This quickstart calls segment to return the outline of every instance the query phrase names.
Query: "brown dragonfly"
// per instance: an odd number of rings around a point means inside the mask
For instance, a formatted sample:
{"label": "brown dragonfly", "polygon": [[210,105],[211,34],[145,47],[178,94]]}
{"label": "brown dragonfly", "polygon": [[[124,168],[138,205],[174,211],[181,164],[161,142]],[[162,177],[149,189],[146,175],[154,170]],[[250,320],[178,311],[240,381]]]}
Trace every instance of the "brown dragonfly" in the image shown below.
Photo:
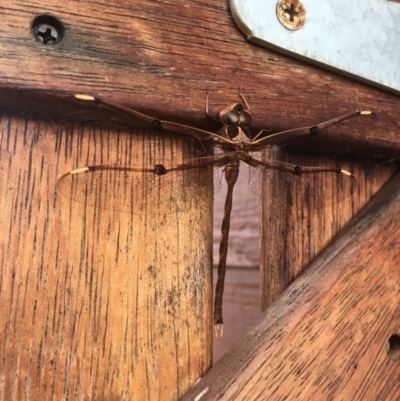
{"label": "brown dragonfly", "polygon": [[304,176],[323,173],[336,177],[340,176],[348,180],[354,178],[352,173],[343,169],[312,166],[302,166],[275,159],[266,159],[263,153],[275,146],[281,145],[293,138],[309,135],[318,135],[323,129],[350,118],[373,114],[369,111],[357,111],[310,126],[302,127],[271,134],[268,130],[262,129],[253,137],[250,131],[252,120],[252,115],[245,97],[239,93],[242,102],[232,103],[222,110],[215,116],[209,112],[207,94],[205,104],[205,112],[207,117],[217,121],[222,124],[222,128],[215,133],[178,123],[167,121],[163,121],[116,103],[86,95],[74,95],[79,101],[94,102],[138,119],[156,128],[182,134],[199,142],[204,149],[213,148],[213,156],[196,158],[183,163],[167,166],[157,164],[148,168],[128,166],[87,166],[73,170],[61,177],[60,182],[67,181],[73,177],[94,173],[107,168],[126,172],[145,173],[155,176],[170,176],[177,172],[210,166],[217,168],[224,169],[225,178],[227,185],[227,193],[225,203],[225,211],[222,223],[219,253],[218,276],[215,292],[214,313],[214,321],[217,337],[222,336],[223,324],[222,308],[227,259],[228,242],[230,227],[230,219],[232,207],[233,189],[238,178],[240,161],[242,161],[262,174],[268,171],[275,170],[297,176]]}

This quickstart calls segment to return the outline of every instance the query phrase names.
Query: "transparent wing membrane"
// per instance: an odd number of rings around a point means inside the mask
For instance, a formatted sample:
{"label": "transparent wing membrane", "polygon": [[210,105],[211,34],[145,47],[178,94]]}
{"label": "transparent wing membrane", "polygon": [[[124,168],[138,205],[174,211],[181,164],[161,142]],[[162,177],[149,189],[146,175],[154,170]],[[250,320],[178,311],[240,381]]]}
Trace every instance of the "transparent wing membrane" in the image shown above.
{"label": "transparent wing membrane", "polygon": [[222,180],[224,172],[224,168],[222,167],[218,167],[220,168],[215,167],[214,170],[214,194],[216,194],[221,190],[222,186]]}
{"label": "transparent wing membrane", "polygon": [[[351,174],[352,169],[350,163],[341,159],[325,157],[310,156],[306,159],[301,155],[284,151],[275,147],[264,152],[258,152],[252,156],[258,160],[269,164],[272,168],[251,167],[249,183],[249,190],[261,198],[264,202],[273,203],[275,199],[280,199],[283,193],[287,194],[287,201],[290,205],[294,201],[291,194],[296,193],[296,203],[295,207],[317,209],[340,202],[349,197],[357,190],[357,178]],[[289,171],[283,171],[273,167],[281,165],[304,168],[299,175]],[[320,171],[324,169],[332,169],[337,171]]]}
{"label": "transparent wing membrane", "polygon": [[142,167],[106,166],[92,166],[80,168],[67,173],[59,179],[58,186],[59,193],[70,199],[92,207],[134,214],[164,214],[177,213],[178,209],[189,207],[190,203],[190,195],[194,188],[194,184],[198,185],[199,169],[172,171],[159,175],[152,171],[147,171]]}

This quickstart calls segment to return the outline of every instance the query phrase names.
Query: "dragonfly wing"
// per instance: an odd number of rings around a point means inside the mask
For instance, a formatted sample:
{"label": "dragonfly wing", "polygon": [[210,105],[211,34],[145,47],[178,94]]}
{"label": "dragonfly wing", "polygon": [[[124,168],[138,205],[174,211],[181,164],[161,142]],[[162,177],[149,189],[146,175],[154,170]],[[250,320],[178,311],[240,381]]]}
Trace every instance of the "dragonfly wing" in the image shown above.
{"label": "dragonfly wing", "polygon": [[[135,214],[166,214],[175,213],[190,206],[191,191],[199,190],[198,185],[199,168],[188,170],[168,170],[162,174],[156,172],[157,168],[130,167],[112,166],[92,166],[76,169],[62,176],[58,181],[58,192],[63,196],[86,206]],[[210,182],[199,183],[206,187]]]}
{"label": "dragonfly wing", "polygon": [[94,102],[83,102],[79,100],[74,96],[65,96],[57,103],[57,115],[62,117],[61,126],[73,126],[79,123],[90,122],[99,125],[121,124],[123,125],[130,126],[134,125],[135,127],[140,126],[148,127],[148,124],[142,123],[139,120],[110,108]]}
{"label": "dragonfly wing", "polygon": [[[222,178],[224,174],[224,166],[219,167],[215,166],[214,169],[214,194],[216,194],[221,190],[222,186]],[[215,161],[224,156],[224,152],[220,149],[215,147],[214,152],[214,159]]]}
{"label": "dragonfly wing", "polygon": [[214,174],[214,194],[221,190],[225,159],[218,155],[190,159],[183,163],[172,166],[152,165],[152,167],[107,165],[87,166],[73,170],[63,175],[58,181],[58,192],[66,198],[100,209],[113,210],[136,214],[149,214],[147,204],[158,205],[156,214],[164,214],[175,213],[179,203],[180,210],[183,205],[190,205],[193,191],[199,191],[199,184],[204,190],[208,190],[211,181],[205,180],[199,182],[199,176],[203,174],[205,170],[211,172],[215,163]]}
{"label": "dragonfly wing", "polygon": [[[285,148],[274,147],[261,153],[253,154],[254,159],[268,164],[269,167],[252,167],[249,182],[249,190],[262,198],[265,202],[273,202],[281,197],[282,192],[287,194],[287,204],[295,202],[299,204],[293,206],[304,207],[306,204],[308,208],[315,209],[321,208],[327,205],[335,204],[351,196],[353,192],[357,190],[357,177],[337,172],[324,172],[320,171],[312,172],[307,172],[297,175],[291,172],[276,168],[283,165],[291,168],[296,166],[309,167],[316,167],[352,171],[351,163],[338,158],[327,158],[308,155],[306,159],[304,155],[287,152]],[[296,193],[296,202],[291,195],[292,193]]]}
{"label": "dragonfly wing", "polygon": [[233,154],[228,154],[224,153],[221,149],[215,148],[213,156],[209,156],[197,157],[192,159],[187,162],[188,165],[198,165],[200,169],[200,167],[214,166],[214,194],[218,193],[222,187],[222,179],[224,172],[225,165],[229,162],[230,158]]}
{"label": "dragonfly wing", "polygon": [[216,194],[221,190],[222,186],[222,178],[224,174],[224,168],[222,167],[215,167],[214,170],[214,194]]}

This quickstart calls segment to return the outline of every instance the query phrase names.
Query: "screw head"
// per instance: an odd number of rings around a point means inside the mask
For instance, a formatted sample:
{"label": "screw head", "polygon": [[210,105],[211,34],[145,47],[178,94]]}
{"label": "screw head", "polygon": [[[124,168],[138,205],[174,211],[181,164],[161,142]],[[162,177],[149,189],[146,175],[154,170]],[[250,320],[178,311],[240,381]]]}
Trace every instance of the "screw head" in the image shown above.
{"label": "screw head", "polygon": [[58,33],[56,29],[54,27],[47,24],[40,24],[37,28],[35,34],[36,38],[44,44],[50,44],[54,42],[57,42],[58,37]]}
{"label": "screw head", "polygon": [[47,45],[56,44],[60,42],[63,36],[64,30],[63,26],[60,21],[56,18],[48,15],[42,15],[35,18],[32,24],[32,28],[33,34],[37,41]]}
{"label": "screw head", "polygon": [[300,0],[282,0],[277,4],[276,11],[278,19],[282,25],[286,28],[290,30],[297,30],[301,28],[304,24],[306,19],[306,12],[304,6]]}

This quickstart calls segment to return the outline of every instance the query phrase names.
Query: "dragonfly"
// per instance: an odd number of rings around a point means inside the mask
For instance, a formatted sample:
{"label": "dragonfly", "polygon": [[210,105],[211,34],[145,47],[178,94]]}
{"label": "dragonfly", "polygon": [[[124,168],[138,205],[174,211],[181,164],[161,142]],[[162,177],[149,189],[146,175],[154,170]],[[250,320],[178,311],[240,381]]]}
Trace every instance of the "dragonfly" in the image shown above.
{"label": "dragonfly", "polygon": [[[223,171],[227,187],[223,218],[221,228],[221,235],[219,251],[218,276],[215,289],[214,310],[214,324],[217,337],[221,337],[223,333],[223,296],[227,262],[228,245],[233,197],[233,190],[238,178],[240,163],[244,162],[261,174],[273,170],[300,177],[315,174],[327,174],[351,179],[355,176],[349,171],[339,168],[315,166],[303,166],[275,159],[270,159],[263,157],[263,153],[272,148],[283,144],[292,139],[309,135],[314,136],[319,135],[322,130],[346,120],[359,116],[371,115],[372,111],[364,110],[359,110],[313,125],[272,133],[266,129],[261,129],[256,135],[252,135],[251,126],[253,118],[248,104],[243,94],[239,93],[241,101],[230,104],[216,114],[209,112],[209,93],[205,99],[205,116],[219,123],[221,127],[218,131],[213,132],[174,122],[161,120],[115,102],[84,94],[76,94],[75,98],[79,101],[96,103],[104,107],[121,112],[158,129],[181,134],[192,140],[198,141],[203,149],[212,149],[213,155],[209,157],[201,157],[170,165],[156,164],[147,168],[122,166],[113,168],[125,172],[130,171],[135,173],[150,174],[154,176],[170,176],[179,172],[210,166]],[[89,175],[108,166],[86,166],[73,170],[61,177],[60,181],[85,174]]]}

